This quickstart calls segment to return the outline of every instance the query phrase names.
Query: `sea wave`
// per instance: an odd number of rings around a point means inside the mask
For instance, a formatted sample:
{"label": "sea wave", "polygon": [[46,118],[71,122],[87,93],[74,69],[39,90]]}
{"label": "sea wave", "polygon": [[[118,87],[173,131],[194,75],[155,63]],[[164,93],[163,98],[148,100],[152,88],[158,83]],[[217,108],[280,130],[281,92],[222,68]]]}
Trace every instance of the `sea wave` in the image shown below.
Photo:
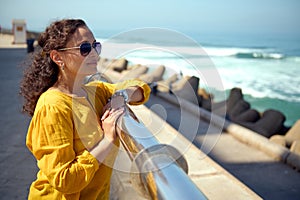
{"label": "sea wave", "polygon": [[258,59],[283,59],[285,56],[283,54],[277,53],[267,53],[255,52],[251,52],[249,53],[239,53],[235,54],[235,57],[239,58],[243,58]]}
{"label": "sea wave", "polygon": [[208,56],[223,57],[229,57],[227,56],[243,59],[283,59],[287,57],[287,56],[282,53],[277,53],[274,49],[262,48],[253,49],[251,48],[231,48],[213,47],[204,47],[204,50],[207,52]]}

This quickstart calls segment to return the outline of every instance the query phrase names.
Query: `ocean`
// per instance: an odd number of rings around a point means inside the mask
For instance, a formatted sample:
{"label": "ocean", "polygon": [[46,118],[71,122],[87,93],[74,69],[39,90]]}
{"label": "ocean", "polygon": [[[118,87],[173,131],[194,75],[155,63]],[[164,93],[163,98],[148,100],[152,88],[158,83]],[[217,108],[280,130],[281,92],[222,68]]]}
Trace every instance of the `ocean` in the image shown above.
{"label": "ocean", "polygon": [[164,78],[166,78],[173,73],[200,77],[200,87],[204,88],[214,95],[214,100],[217,102],[226,99],[230,91],[233,87],[237,87],[241,88],[245,98],[251,105],[252,108],[262,112],[268,109],[273,109],[281,111],[286,117],[285,126],[292,126],[300,117],[300,36],[296,35],[278,34],[224,34],[220,33],[180,32],[168,29],[150,28],[136,29],[112,35],[104,31],[96,31],[95,35],[103,44],[102,56],[108,58],[126,58],[130,64],[140,64],[149,66],[151,70],[160,65],[165,65],[167,69]]}

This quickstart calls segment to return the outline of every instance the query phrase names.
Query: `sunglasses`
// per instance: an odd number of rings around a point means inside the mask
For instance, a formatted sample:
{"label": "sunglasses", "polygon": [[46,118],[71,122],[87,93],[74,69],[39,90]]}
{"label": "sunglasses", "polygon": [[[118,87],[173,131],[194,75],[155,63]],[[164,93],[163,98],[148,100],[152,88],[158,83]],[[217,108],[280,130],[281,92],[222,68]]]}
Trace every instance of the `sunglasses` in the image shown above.
{"label": "sunglasses", "polygon": [[94,48],[98,55],[100,55],[102,47],[101,43],[99,42],[93,42],[92,44],[88,42],[86,42],[82,43],[79,47],[74,47],[58,49],[59,51],[63,51],[75,49],[80,49],[80,51],[81,55],[85,57],[86,56],[91,52],[92,48]]}

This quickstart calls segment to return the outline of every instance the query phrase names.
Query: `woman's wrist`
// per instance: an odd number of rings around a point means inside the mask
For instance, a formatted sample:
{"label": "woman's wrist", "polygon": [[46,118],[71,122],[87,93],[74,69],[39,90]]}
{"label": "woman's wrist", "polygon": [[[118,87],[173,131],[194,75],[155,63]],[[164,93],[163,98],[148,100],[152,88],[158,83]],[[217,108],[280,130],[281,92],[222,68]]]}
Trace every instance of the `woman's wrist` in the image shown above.
{"label": "woman's wrist", "polygon": [[118,103],[119,102],[121,98],[125,106],[126,103],[138,102],[143,101],[144,96],[142,88],[137,86],[133,86],[126,89],[118,90],[111,96],[110,101],[118,99]]}
{"label": "woman's wrist", "polygon": [[114,136],[110,136],[104,135],[103,140],[107,143],[114,143],[114,142],[116,139],[116,134],[112,135]]}
{"label": "woman's wrist", "polygon": [[90,150],[90,153],[97,159],[99,164],[101,164],[106,157],[108,155],[112,148],[114,144],[113,143],[108,137],[104,136],[104,138],[94,147]]}
{"label": "woman's wrist", "polygon": [[128,91],[125,89],[121,89],[123,90],[117,90],[112,96],[112,98],[116,98],[120,96],[124,99],[124,102],[128,103],[129,102],[129,98]]}
{"label": "woman's wrist", "polygon": [[122,96],[113,95],[110,100],[110,108],[109,108],[110,110],[115,109],[120,109],[118,108],[124,107],[127,102],[126,102],[124,97]]}

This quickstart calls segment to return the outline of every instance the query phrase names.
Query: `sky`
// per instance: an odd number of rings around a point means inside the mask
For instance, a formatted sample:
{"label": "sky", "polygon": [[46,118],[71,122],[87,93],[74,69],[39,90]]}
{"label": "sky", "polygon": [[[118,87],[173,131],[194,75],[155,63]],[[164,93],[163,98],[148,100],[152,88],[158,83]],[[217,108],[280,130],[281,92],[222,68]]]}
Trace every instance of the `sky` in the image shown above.
{"label": "sky", "polygon": [[11,28],[12,19],[25,19],[27,23],[27,29],[35,31],[42,31],[54,20],[65,18],[81,18],[85,20],[89,27],[93,30],[111,30],[112,32],[125,31],[136,28],[151,27],[158,27],[172,29],[178,31],[217,32],[224,33],[240,33],[295,34],[300,34],[300,0],[248,0],[246,1],[238,0],[154,0],[87,0],[83,1],[67,0],[0,0],[0,25],[5,28]]}

